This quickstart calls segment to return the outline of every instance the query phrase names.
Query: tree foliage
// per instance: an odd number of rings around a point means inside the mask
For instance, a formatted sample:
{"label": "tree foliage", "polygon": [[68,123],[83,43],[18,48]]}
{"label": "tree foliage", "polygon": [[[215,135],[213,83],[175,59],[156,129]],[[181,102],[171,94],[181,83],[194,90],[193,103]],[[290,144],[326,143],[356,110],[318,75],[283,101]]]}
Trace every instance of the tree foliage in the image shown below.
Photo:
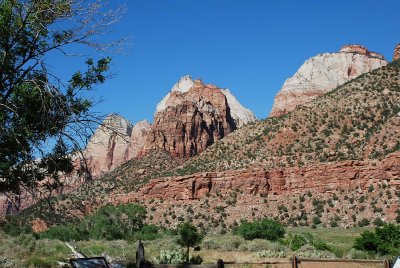
{"label": "tree foliage", "polygon": [[194,247],[195,246],[202,240],[202,236],[199,234],[197,229],[193,224],[189,222],[185,222],[180,225],[178,231],[179,237],[177,241],[178,244],[187,248],[186,257],[186,263],[189,263],[189,251],[190,247]]}
{"label": "tree foliage", "polygon": [[[59,175],[73,171],[73,157],[90,135],[92,125],[98,121],[90,109],[94,103],[87,97],[87,92],[93,90],[95,85],[105,82],[111,58],[103,58],[96,61],[90,59],[86,61],[87,70],[75,72],[67,82],[62,80],[48,63],[48,56],[58,52],[68,56],[68,49],[72,47],[76,55],[83,45],[88,46],[98,51],[116,45],[112,43],[100,43],[96,37],[107,32],[108,26],[113,23],[122,11],[106,12],[98,0],[1,0],[0,5],[0,174],[0,192],[19,192],[22,188],[35,188],[40,181],[42,185],[46,183],[50,189],[56,186],[59,181]],[[87,165],[82,160],[82,171],[87,171]]]}
{"label": "tree foliage", "polygon": [[382,227],[376,227],[374,232],[368,231],[364,231],[359,238],[356,239],[354,243],[354,248],[359,250],[363,250],[384,255],[389,255],[394,256],[400,254],[400,225],[386,224]]}
{"label": "tree foliage", "polygon": [[258,220],[251,222],[243,221],[237,228],[235,228],[234,233],[239,235],[248,240],[252,240],[258,238],[270,240],[275,241],[283,237],[285,233],[285,229],[283,225],[279,222],[266,218]]}
{"label": "tree foliage", "polygon": [[150,240],[156,238],[158,234],[158,228],[153,225],[145,225],[144,222],[146,218],[146,209],[140,205],[134,204],[122,204],[117,206],[109,205],[101,207],[97,212],[83,218],[79,224],[68,223],[61,226],[53,226],[40,236],[43,238],[59,239],[63,241],[97,239],[116,240],[114,239],[132,240],[138,238],[142,238],[146,240]]}

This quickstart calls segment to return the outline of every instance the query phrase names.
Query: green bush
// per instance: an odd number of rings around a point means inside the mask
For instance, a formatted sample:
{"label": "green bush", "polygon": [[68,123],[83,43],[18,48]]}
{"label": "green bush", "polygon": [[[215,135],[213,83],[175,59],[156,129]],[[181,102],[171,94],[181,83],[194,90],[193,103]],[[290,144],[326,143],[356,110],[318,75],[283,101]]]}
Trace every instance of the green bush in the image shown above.
{"label": "green bush", "polygon": [[151,225],[144,225],[144,221],[146,217],[146,209],[140,205],[134,204],[122,204],[117,206],[109,205],[101,207],[97,212],[82,219],[82,220],[79,224],[67,223],[62,226],[53,226],[39,236],[42,238],[53,239],[58,239],[63,241],[97,239],[116,240],[120,239],[127,240],[133,240],[139,238],[143,240],[152,240],[159,237],[158,227]]}
{"label": "green bush", "polygon": [[201,264],[203,261],[202,257],[198,255],[193,255],[195,256],[191,256],[190,259],[190,263],[193,264]]}
{"label": "green bush", "polygon": [[400,225],[387,224],[382,227],[376,227],[374,232],[366,231],[362,233],[360,237],[355,240],[353,247],[359,250],[363,250],[376,253],[383,255],[392,255],[390,256],[400,255]]}
{"label": "green bush", "polygon": [[299,234],[289,234],[289,236],[284,240],[284,244],[286,244],[291,250],[295,251],[301,248],[302,246],[307,244],[307,241],[305,237]]}
{"label": "green bush", "polygon": [[285,233],[285,229],[283,225],[279,222],[266,218],[262,219],[251,222],[243,221],[239,226],[234,229],[234,233],[239,235],[248,240],[252,240],[258,238],[270,240],[275,241],[283,237]]}
{"label": "green bush", "polygon": [[62,241],[81,240],[82,240],[82,237],[79,232],[75,227],[75,226],[71,224],[67,224],[63,226],[54,226],[50,228],[45,232],[40,234],[40,238],[45,239],[58,239]]}
{"label": "green bush", "polygon": [[156,259],[156,262],[160,264],[181,264],[185,262],[185,253],[181,250],[162,250],[161,249],[160,254]]}

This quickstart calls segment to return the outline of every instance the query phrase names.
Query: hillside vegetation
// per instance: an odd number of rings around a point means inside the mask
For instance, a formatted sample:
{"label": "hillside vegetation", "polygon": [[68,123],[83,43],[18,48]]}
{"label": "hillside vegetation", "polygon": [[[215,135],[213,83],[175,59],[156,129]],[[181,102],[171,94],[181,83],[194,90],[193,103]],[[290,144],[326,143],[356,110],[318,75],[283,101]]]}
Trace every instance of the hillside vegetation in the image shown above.
{"label": "hillside vegetation", "polygon": [[381,159],[391,152],[400,150],[400,62],[398,61],[368,73],[364,74],[307,104],[296,108],[292,113],[276,118],[269,118],[245,126],[217,142],[200,155],[191,159],[178,168],[174,170],[175,174],[184,175],[198,172],[248,168],[254,166],[269,168],[296,166],[301,166],[310,164],[348,160]]}

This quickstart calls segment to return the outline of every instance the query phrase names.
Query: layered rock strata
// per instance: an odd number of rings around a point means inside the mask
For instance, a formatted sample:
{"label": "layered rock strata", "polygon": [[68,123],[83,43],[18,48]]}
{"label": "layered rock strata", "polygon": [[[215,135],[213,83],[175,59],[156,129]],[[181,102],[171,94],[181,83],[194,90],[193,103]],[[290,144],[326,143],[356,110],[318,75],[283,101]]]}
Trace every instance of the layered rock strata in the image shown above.
{"label": "layered rock strata", "polygon": [[370,51],[365,47],[358,45],[347,45],[342,47],[338,53],[328,53],[320,54],[306,61],[292,77],[286,80],[282,88],[275,98],[274,104],[270,116],[275,117],[285,114],[293,110],[296,106],[304,104],[332,90],[350,80],[362,74],[387,65],[388,63],[382,55]]}
{"label": "layered rock strata", "polygon": [[[218,89],[226,96],[231,115],[234,120],[237,127],[240,127],[256,120],[255,115],[248,109],[241,105],[234,95],[230,91],[229,89],[223,88]],[[193,80],[191,76],[186,75],[181,78],[173,87],[169,93],[160,101],[156,108],[156,114],[161,112],[171,106],[175,106],[175,102],[173,96],[178,93],[185,93],[189,91],[195,84],[195,80]]]}
{"label": "layered rock strata", "polygon": [[224,137],[236,129],[237,125],[231,113],[231,107],[229,106],[228,99],[222,90],[213,85],[207,85],[199,80],[192,81],[186,79],[179,82],[176,86],[179,90],[172,90],[168,95],[158,106],[151,129],[148,133],[144,147],[141,156],[153,149],[162,149],[168,152],[173,156],[183,158],[190,157],[200,153],[216,141]]}
{"label": "layered rock strata", "polygon": [[138,200],[162,199],[183,200],[199,199],[205,197],[208,193],[213,194],[217,193],[223,196],[230,191],[236,189],[248,195],[255,195],[276,196],[299,193],[304,193],[305,190],[323,193],[339,190],[353,190],[357,188],[361,191],[366,191],[370,185],[384,185],[390,187],[400,187],[400,151],[388,156],[380,162],[360,161],[347,161],[323,164],[305,167],[296,167],[281,169],[276,169],[268,171],[262,169],[199,173],[191,175],[177,177],[154,179],[144,186],[137,192],[116,196],[112,202],[119,203],[134,202]]}

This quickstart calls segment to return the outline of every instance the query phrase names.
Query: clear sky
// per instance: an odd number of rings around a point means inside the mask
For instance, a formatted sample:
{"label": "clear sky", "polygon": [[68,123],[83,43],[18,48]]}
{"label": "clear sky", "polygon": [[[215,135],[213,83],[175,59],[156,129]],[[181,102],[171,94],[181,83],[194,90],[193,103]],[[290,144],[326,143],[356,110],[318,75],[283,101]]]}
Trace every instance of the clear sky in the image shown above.
{"label": "clear sky", "polygon": [[[104,113],[117,112],[133,122],[143,119],[152,120],[156,105],[168,92],[180,77],[187,74],[224,88],[229,88],[242,104],[253,111],[258,118],[265,118],[271,110],[274,98],[286,79],[293,75],[305,60],[319,53],[338,51],[342,45],[352,43],[361,44],[391,60],[395,45],[400,42],[400,0],[217,0],[109,0],[111,8],[125,3],[128,11],[116,26],[112,35],[132,37],[127,55],[113,55],[112,70],[114,77],[96,91],[96,97],[104,100],[94,110]],[[53,65],[62,64],[64,72],[76,70],[80,59],[74,58],[69,60],[55,61]]]}

